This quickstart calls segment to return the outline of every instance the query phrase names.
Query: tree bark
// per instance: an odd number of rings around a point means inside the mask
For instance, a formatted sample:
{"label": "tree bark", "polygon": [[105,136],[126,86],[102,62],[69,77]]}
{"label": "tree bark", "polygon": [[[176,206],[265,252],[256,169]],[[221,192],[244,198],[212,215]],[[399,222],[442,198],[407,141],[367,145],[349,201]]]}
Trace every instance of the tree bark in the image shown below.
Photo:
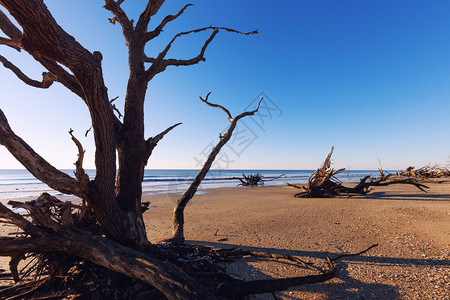
{"label": "tree bark", "polygon": [[214,299],[214,296],[211,294],[180,269],[170,262],[164,261],[150,257],[142,252],[123,246],[108,239],[95,236],[82,232],[69,230],[65,230],[57,233],[48,233],[44,236],[31,238],[0,238],[0,256],[5,256],[22,254],[36,252],[62,252],[86,259],[96,264],[123,274],[127,276],[141,280],[153,286],[163,293],[169,299]]}

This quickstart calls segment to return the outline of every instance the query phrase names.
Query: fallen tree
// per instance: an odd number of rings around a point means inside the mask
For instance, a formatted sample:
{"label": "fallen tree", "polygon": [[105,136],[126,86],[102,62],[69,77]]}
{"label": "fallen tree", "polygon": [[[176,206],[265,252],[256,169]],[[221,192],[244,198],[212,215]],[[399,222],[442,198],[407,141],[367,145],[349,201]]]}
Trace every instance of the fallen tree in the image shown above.
{"label": "fallen tree", "polygon": [[372,190],[371,187],[378,186],[386,186],[396,184],[404,184],[413,185],[424,192],[429,187],[418,182],[417,178],[407,178],[399,176],[396,174],[390,174],[385,172],[381,169],[379,170],[380,176],[376,178],[372,178],[368,176],[361,178],[359,183],[353,187],[344,186],[340,180],[336,176],[345,170],[345,168],[336,170],[331,167],[331,157],[335,148],[333,147],[327,156],[322,166],[309,176],[307,186],[301,186],[294,184],[287,184],[290,187],[302,190],[294,196],[296,197],[303,198],[315,198],[330,197],[358,195],[366,195]]}
{"label": "fallen tree", "polygon": [[242,174],[242,178],[238,177],[234,177],[233,179],[237,179],[241,182],[237,185],[240,186],[253,186],[264,185],[264,182],[268,181],[272,181],[282,177],[285,175],[283,174],[282,174],[276,177],[268,178],[268,179],[263,176],[258,172],[255,174],[251,174],[247,175],[243,173]]}

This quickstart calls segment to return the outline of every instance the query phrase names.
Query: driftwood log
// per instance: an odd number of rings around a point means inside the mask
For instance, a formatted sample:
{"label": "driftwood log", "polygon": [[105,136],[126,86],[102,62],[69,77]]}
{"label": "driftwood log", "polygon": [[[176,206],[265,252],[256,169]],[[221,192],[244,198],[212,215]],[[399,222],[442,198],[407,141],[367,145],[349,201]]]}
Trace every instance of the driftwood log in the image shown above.
{"label": "driftwood log", "polygon": [[418,182],[417,178],[411,177],[404,177],[393,174],[388,174],[381,169],[379,170],[380,176],[377,178],[372,178],[368,176],[361,178],[359,183],[353,187],[345,187],[342,183],[336,176],[337,175],[345,170],[345,168],[336,170],[331,167],[331,157],[335,148],[333,147],[327,156],[322,166],[310,175],[306,186],[301,186],[293,184],[287,184],[290,187],[302,190],[294,196],[296,197],[307,198],[338,197],[336,196],[366,195],[372,190],[371,187],[378,186],[386,186],[394,184],[406,184],[413,185],[425,193],[428,186]]}

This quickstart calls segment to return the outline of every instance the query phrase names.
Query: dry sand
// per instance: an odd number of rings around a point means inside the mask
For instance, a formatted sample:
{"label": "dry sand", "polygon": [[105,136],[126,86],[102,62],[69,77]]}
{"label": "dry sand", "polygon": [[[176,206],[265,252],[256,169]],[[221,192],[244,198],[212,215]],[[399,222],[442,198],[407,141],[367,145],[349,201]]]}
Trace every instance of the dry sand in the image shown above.
{"label": "dry sand", "polygon": [[[293,197],[296,191],[283,186],[248,188],[229,188],[209,190],[206,194],[198,194],[186,209],[186,237],[188,243],[198,243],[224,248],[237,246],[277,253],[297,255],[308,261],[321,263],[321,258],[335,256],[344,252],[357,252],[375,243],[380,245],[362,256],[344,258],[337,265],[339,272],[337,278],[326,283],[304,286],[276,293],[277,298],[286,299],[450,299],[450,181],[439,184],[430,184],[430,190],[426,194],[411,186],[399,185],[377,188],[368,196],[328,199],[298,199]],[[228,266],[229,273],[247,280],[312,274],[305,269],[281,262],[259,262],[254,259],[243,259]],[[144,214],[150,241],[155,242],[171,236],[171,216],[173,205],[179,195],[165,194],[147,198],[151,201],[150,210]],[[273,299],[272,294],[259,295],[257,299]]]}

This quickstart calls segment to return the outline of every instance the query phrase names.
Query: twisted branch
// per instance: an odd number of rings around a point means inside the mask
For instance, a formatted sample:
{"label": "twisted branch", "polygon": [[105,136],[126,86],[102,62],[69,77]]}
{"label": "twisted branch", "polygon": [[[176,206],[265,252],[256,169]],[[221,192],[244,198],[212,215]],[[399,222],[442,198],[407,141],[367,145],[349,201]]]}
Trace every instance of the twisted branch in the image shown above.
{"label": "twisted branch", "polygon": [[78,151],[78,158],[76,162],[75,163],[76,169],[74,173],[74,174],[79,182],[85,187],[86,187],[89,182],[89,177],[85,172],[82,165],[83,163],[85,151],[81,143],[73,134],[73,130],[71,128],[69,132],[69,133],[73,142],[74,142],[77,147]]}
{"label": "twisted branch", "polygon": [[209,106],[221,109],[222,110],[227,114],[228,118],[229,121],[232,122],[233,118],[231,115],[231,114],[228,109],[227,109],[221,105],[215,104],[208,102],[209,94],[210,96],[211,92],[209,92],[204,99],[200,96],[199,95],[199,100],[208,105]]}
{"label": "twisted branch", "polygon": [[26,75],[16,66],[4,57],[0,55],[0,61],[4,66],[4,67],[9,69],[21,80],[25,83],[31,86],[45,89],[50,87],[56,79],[56,77],[52,74],[48,72],[43,72],[42,74],[43,78],[42,81],[37,81],[30,78]]}
{"label": "twisted branch", "polygon": [[[1,202],[0,205],[0,218],[3,218],[9,220],[13,224],[32,236],[41,236],[43,233],[43,231],[35,226],[29,221],[20,215],[13,212],[2,204]],[[0,256],[1,254],[1,249],[0,251]]]}
{"label": "twisted branch", "polygon": [[264,98],[261,94],[260,96],[260,99],[255,110],[251,111],[244,112],[235,117],[234,120],[236,122],[240,119],[244,117],[253,115],[259,110],[260,106],[261,103]]}
{"label": "twisted branch", "polygon": [[[192,65],[196,64],[201,61],[205,61],[204,54],[208,46],[220,30],[225,30],[225,31],[244,35],[245,36],[255,34],[259,34],[257,30],[249,32],[242,32],[231,28],[223,27],[208,26],[201,28],[179,33],[174,36],[164,49],[164,50],[160,52],[156,58],[147,57],[145,61],[153,64],[146,72],[146,79],[150,80],[154,75],[163,71],[169,66],[185,66]],[[213,31],[202,47],[199,55],[191,59],[184,60],[172,59],[164,59],[173,44],[177,38],[194,33],[204,32],[208,30],[213,30]]]}

